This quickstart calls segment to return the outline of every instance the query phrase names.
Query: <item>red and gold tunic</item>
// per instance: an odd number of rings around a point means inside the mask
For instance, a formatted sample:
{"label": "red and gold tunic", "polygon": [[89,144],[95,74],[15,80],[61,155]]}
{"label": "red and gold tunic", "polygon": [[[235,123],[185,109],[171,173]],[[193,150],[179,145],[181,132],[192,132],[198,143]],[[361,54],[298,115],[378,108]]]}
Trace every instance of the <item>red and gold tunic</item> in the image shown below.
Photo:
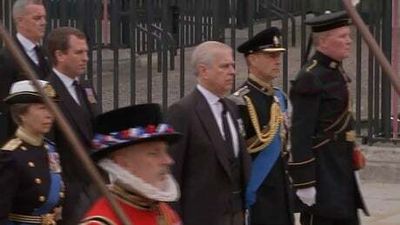
{"label": "red and gold tunic", "polygon": [[[133,193],[124,192],[121,188],[111,190],[117,201],[128,218],[135,225],[180,225],[182,224],[178,215],[165,203],[157,202],[144,198]],[[118,225],[122,224],[112,209],[106,198],[102,197],[96,201],[81,221],[81,225]]]}

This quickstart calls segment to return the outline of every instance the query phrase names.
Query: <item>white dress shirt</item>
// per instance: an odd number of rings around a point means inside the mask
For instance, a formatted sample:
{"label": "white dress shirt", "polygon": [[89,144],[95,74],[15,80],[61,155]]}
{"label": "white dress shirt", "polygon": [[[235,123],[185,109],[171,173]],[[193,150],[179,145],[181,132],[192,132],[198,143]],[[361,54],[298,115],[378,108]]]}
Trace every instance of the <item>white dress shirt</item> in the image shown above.
{"label": "white dress shirt", "polygon": [[67,89],[69,93],[73,98],[78,105],[80,105],[80,103],[76,92],[75,85],[74,87],[73,83],[75,80],[64,74],[60,72],[54,68],[53,69],[54,73],[58,76],[63,83]]}
{"label": "white dress shirt", "polygon": [[38,57],[34,48],[35,48],[36,45],[38,45],[38,43],[34,43],[32,42],[21,34],[17,32],[16,37],[23,47],[25,52],[26,52],[30,59],[37,65],[39,65],[39,62]]}
{"label": "white dress shirt", "polygon": [[[197,84],[197,88],[204,97],[205,97],[208,104],[213,114],[219,128],[221,134],[225,139],[225,137],[222,120],[221,115],[223,108],[222,103],[218,100],[221,98],[215,95],[199,84]],[[238,134],[235,127],[232,116],[231,115],[228,110],[227,115],[228,123],[230,131],[231,131],[232,143],[234,154],[237,158],[239,151],[239,145]]]}

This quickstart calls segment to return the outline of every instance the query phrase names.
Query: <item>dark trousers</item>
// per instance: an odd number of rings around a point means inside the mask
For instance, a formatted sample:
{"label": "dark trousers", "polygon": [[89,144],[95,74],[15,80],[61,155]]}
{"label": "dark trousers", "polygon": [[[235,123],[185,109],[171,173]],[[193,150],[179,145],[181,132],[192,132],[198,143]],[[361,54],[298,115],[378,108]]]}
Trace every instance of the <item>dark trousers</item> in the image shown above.
{"label": "dark trousers", "polygon": [[360,225],[359,220],[357,212],[355,212],[353,218],[343,219],[336,219],[318,216],[316,215],[305,213],[301,213],[300,217],[300,221],[301,225]]}
{"label": "dark trousers", "polygon": [[242,212],[239,212],[235,213],[228,213],[223,216],[218,224],[219,225],[244,225],[244,213]]}

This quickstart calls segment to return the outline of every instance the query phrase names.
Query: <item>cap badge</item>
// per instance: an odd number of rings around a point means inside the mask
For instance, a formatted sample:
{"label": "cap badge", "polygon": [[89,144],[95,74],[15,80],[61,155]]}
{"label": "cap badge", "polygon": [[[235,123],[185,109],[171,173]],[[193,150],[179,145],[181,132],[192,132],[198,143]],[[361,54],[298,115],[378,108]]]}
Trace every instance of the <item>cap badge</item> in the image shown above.
{"label": "cap badge", "polygon": [[280,43],[279,37],[275,36],[274,35],[273,40],[274,45],[279,45]]}
{"label": "cap badge", "polygon": [[47,83],[47,84],[44,85],[43,89],[45,93],[48,97],[56,97],[56,93],[52,86],[51,85]]}

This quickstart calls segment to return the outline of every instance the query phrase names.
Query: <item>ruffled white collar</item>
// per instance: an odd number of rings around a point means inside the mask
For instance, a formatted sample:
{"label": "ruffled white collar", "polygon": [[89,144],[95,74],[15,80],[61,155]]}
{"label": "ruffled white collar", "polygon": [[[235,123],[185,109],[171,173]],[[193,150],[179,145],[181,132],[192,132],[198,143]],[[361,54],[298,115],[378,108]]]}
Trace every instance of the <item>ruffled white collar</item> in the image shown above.
{"label": "ruffled white collar", "polygon": [[99,166],[106,171],[109,175],[110,180],[111,184],[117,184],[128,191],[133,192],[140,194],[144,197],[153,200],[165,202],[170,202],[177,201],[180,196],[179,188],[177,183],[172,175],[168,175],[167,179],[165,180],[165,184],[163,189],[155,187],[129,172],[111,160],[109,159],[103,159],[98,162]]}

